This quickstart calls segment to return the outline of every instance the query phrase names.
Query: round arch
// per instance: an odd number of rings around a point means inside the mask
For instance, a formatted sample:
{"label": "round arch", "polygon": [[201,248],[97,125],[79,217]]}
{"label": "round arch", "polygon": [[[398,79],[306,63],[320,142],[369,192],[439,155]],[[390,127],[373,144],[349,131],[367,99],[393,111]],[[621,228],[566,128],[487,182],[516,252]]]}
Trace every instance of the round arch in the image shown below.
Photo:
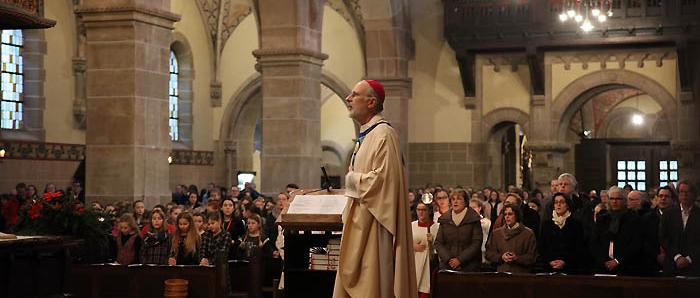
{"label": "round arch", "polygon": [[[220,132],[220,139],[224,141],[232,140],[232,134],[235,129],[232,125],[237,121],[240,116],[243,107],[250,98],[256,93],[260,92],[262,84],[262,76],[258,73],[257,72],[241,84],[240,88],[234,92],[228,105],[225,107],[222,119]],[[321,83],[340,96],[342,101],[344,95],[349,94],[351,89],[332,73],[324,70],[321,77]],[[355,124],[355,132],[359,134],[359,125]]]}
{"label": "round arch", "polygon": [[493,133],[494,128],[501,123],[506,122],[511,122],[520,125],[523,129],[526,135],[529,130],[529,115],[519,109],[508,107],[503,108],[499,108],[491,111],[482,117],[482,131],[486,132],[488,140],[489,135]]}
{"label": "round arch", "polygon": [[[572,117],[590,98],[599,93],[606,90],[623,87],[630,87],[638,89],[642,91],[658,102],[662,109],[661,113],[668,119],[676,119],[677,105],[675,98],[661,85],[649,77],[633,72],[625,70],[601,70],[583,76],[566,86],[555,99],[551,110],[552,114],[553,127],[555,128],[553,139],[559,142],[566,142],[566,133]],[[671,139],[676,138],[677,134],[676,123],[670,120],[669,122],[671,129]]]}
{"label": "round arch", "polygon": [[[252,149],[245,149],[250,148],[254,139],[254,134],[248,134],[255,129],[255,125],[262,112],[262,77],[258,72],[252,75],[240,85],[239,89],[234,92],[229,102],[224,108],[220,129],[220,139],[226,158],[226,165],[223,170],[227,173],[225,177],[232,177],[230,171],[243,167],[252,167],[252,161],[242,157],[252,155]],[[329,88],[343,100],[345,94],[349,94],[350,88],[335,76],[327,71],[323,71],[321,77],[321,84]],[[355,135],[359,132],[359,125],[354,122]]]}

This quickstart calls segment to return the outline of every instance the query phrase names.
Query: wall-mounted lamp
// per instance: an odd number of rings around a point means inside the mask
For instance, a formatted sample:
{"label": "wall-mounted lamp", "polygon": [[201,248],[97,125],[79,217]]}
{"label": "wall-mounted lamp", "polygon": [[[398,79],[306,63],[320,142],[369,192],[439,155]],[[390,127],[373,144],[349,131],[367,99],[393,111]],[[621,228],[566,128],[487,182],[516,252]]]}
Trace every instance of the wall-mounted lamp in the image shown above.
{"label": "wall-mounted lamp", "polygon": [[168,156],[168,158],[167,159],[169,164],[172,164],[173,160],[172,156]]}

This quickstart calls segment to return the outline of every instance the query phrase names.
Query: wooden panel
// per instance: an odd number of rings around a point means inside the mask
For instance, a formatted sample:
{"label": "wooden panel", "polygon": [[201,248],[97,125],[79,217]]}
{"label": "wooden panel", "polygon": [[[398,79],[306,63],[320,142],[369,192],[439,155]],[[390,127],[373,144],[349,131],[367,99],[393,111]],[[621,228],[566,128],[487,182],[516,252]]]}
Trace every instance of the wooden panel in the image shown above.
{"label": "wooden panel", "polygon": [[498,273],[469,273],[439,272],[435,281],[433,298],[442,298],[464,297],[464,291],[468,289],[470,297],[508,297],[531,298],[579,298],[595,297],[600,298],[629,298],[688,297],[696,297],[700,290],[700,284],[699,279],[650,278],[616,277],[575,276],[558,275],[554,276],[522,275]]}
{"label": "wooden panel", "polygon": [[223,289],[217,285],[217,268],[204,266],[138,266],[132,267],[112,265],[77,265],[72,267],[70,282],[70,292],[78,297],[162,297],[164,292],[164,280],[178,278],[189,280],[189,297],[197,297],[208,298],[223,297]]}
{"label": "wooden panel", "polygon": [[579,185],[579,191],[599,190],[607,188],[608,185],[607,168],[608,146],[605,140],[597,139],[585,139],[575,146],[575,152],[576,175]]}

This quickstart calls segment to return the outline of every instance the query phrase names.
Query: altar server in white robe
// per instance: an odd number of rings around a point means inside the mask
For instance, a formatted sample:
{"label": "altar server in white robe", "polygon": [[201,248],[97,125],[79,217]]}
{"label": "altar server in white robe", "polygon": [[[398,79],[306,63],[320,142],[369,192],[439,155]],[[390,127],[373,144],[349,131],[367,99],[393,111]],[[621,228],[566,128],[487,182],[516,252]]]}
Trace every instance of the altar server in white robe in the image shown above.
{"label": "altar server in white robe", "polygon": [[416,273],[419,298],[428,297],[431,292],[430,285],[431,272],[430,263],[430,257],[435,253],[433,243],[434,239],[439,227],[439,223],[433,221],[430,217],[431,209],[422,202],[417,204],[416,211],[418,216],[418,220],[412,222],[413,239],[413,243],[415,255]]}

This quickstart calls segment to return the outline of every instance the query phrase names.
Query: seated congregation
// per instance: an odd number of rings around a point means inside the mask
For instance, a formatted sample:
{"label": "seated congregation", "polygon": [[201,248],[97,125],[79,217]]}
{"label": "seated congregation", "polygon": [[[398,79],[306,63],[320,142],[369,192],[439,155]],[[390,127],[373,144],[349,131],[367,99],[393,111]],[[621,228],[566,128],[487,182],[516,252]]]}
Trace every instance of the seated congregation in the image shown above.
{"label": "seated congregation", "polygon": [[[653,188],[648,192],[614,186],[603,191],[578,192],[576,178],[569,173],[552,180],[549,192],[521,190],[511,184],[506,191],[485,186],[481,189],[432,185],[409,191],[418,287],[424,298],[431,292],[431,277],[439,270],[471,272],[551,273],[582,275],[599,274],[625,276],[700,276],[700,208],[696,205],[697,189],[693,183],[686,181]],[[87,208],[108,216],[104,220],[111,223],[107,260],[121,265],[142,264],[177,265],[215,265],[217,256],[225,256],[230,260],[246,260],[258,254],[261,258],[263,284],[271,285],[272,280],[280,277],[284,247],[283,230],[276,223],[280,213],[293,198],[292,194],[298,186],[291,184],[273,199],[259,193],[251,182],[242,190],[235,186],[228,189],[211,184],[200,191],[194,186],[178,185],[169,203],[148,208],[142,201],[102,204],[94,200]],[[2,231],[11,231],[22,213],[31,213],[33,204],[51,196],[39,196],[36,187],[20,183],[13,192],[2,196]],[[78,200],[84,200],[79,184],[74,184],[64,192]],[[45,193],[63,192],[50,183],[45,189]],[[429,193],[434,199],[430,204],[420,198]],[[232,284],[246,282],[242,280],[230,280]]]}

